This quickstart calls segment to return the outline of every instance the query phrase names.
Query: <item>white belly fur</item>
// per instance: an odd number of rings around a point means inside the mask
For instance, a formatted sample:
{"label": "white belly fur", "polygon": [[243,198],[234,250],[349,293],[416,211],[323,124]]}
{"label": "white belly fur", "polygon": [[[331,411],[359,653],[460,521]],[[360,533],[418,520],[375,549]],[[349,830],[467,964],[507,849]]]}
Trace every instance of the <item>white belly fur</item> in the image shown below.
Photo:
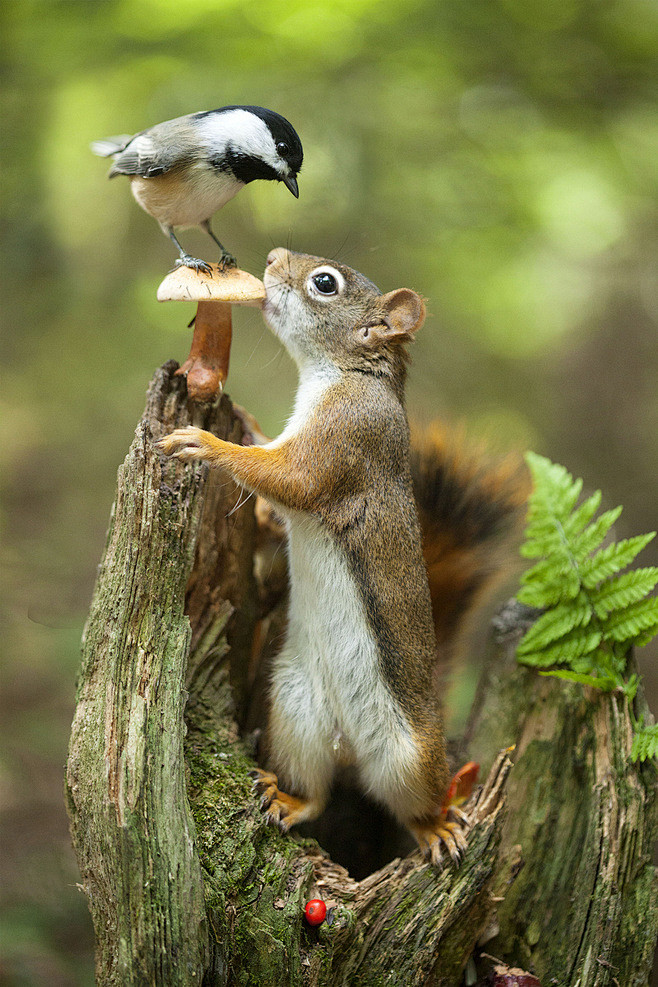
{"label": "white belly fur", "polygon": [[319,520],[301,513],[288,514],[291,593],[288,631],[285,644],[274,664],[272,734],[274,760],[292,785],[306,795],[324,798],[338,760],[347,753],[356,765],[365,789],[399,815],[410,819],[414,814],[413,776],[418,754],[409,724],[387,688],[380,671],[377,643],[369,626],[359,591],[341,549]]}
{"label": "white belly fur", "polygon": [[139,205],[164,226],[183,227],[196,226],[208,219],[240,191],[244,186],[231,175],[200,164],[186,170],[184,179],[176,170],[151,178],[134,177],[131,182],[131,190]]}

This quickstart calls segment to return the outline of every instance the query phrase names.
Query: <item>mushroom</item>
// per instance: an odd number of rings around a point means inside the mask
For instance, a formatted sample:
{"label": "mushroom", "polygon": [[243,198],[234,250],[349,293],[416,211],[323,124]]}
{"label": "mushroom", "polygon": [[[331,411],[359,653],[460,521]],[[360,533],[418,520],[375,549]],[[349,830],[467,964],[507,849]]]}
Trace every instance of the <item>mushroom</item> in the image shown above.
{"label": "mushroom", "polygon": [[188,395],[194,402],[215,402],[221,395],[227,377],[232,333],[231,304],[262,307],[265,297],[264,284],[251,274],[237,268],[221,269],[213,263],[210,276],[182,265],[169,273],[162,282],[157,291],[157,301],[198,301],[192,344],[188,358],[175,374],[186,376]]}

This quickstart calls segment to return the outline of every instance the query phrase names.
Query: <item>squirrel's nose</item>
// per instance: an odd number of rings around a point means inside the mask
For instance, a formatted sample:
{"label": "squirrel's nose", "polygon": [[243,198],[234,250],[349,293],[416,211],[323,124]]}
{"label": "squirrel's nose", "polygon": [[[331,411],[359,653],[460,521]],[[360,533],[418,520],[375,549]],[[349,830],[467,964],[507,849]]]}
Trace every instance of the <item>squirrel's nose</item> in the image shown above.
{"label": "squirrel's nose", "polygon": [[281,247],[277,247],[270,251],[268,255],[267,254],[266,264],[268,267],[272,264],[277,261],[282,261],[288,256],[288,252],[285,248]]}

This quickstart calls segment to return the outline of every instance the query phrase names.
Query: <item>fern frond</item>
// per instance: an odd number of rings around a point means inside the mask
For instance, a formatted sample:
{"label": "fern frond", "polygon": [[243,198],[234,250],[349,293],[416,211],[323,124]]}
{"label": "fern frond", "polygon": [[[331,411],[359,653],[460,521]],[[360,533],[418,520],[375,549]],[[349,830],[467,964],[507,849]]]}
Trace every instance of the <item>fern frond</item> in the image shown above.
{"label": "fern frond", "polygon": [[571,553],[578,563],[582,562],[595,550],[599,548],[608,533],[622,512],[621,506],[604,513],[578,536],[573,541],[571,547]]}
{"label": "fern frond", "polygon": [[636,696],[639,684],[639,677],[637,673],[632,673],[630,677],[623,683],[623,691],[630,703],[632,703]]}
{"label": "fern frond", "polygon": [[550,514],[570,514],[578,500],[582,489],[582,480],[574,480],[570,473],[560,464],[553,463],[547,458],[528,451],[526,458],[534,480],[534,491],[530,501],[528,519],[530,523],[545,516],[547,508]]}
{"label": "fern frond", "polygon": [[617,683],[615,679],[609,676],[599,677],[584,673],[555,669],[557,670],[541,671],[539,674],[545,677],[555,677],[600,689],[603,691],[611,691],[616,687]]}
{"label": "fern frond", "polygon": [[535,582],[538,583],[544,583],[553,580],[562,578],[570,573],[575,571],[570,558],[566,553],[564,554],[554,553],[548,557],[544,557],[524,573],[521,580],[524,584]]}
{"label": "fern frond", "polygon": [[654,627],[650,628],[644,632],[640,633],[633,643],[633,647],[638,648],[642,648],[652,641],[658,632],[658,628]]}
{"label": "fern frond", "polygon": [[568,557],[558,557],[543,559],[521,576],[522,588],[518,597],[521,602],[541,609],[554,605],[562,600],[574,599],[580,591],[581,587],[579,576]]}
{"label": "fern frond", "polygon": [[522,603],[540,610],[544,609],[575,598],[579,595],[581,587],[577,574],[571,573],[561,579],[545,583],[535,582],[522,587],[517,594],[518,600]]}
{"label": "fern frond", "polygon": [[605,636],[616,642],[622,642],[631,641],[639,635],[651,631],[655,634],[658,630],[658,598],[650,597],[641,600],[617,612],[610,614],[603,623],[603,632]]}
{"label": "fern frond", "polygon": [[658,582],[658,567],[648,567],[634,570],[606,581],[590,594],[590,599],[598,617],[602,619],[613,611],[625,608],[641,600],[652,592]]}
{"label": "fern frond", "polygon": [[567,539],[575,537],[582,532],[592,519],[600,507],[602,496],[601,491],[597,490],[578,507],[564,522],[563,526],[564,534]]}
{"label": "fern frond", "polygon": [[[631,646],[646,644],[658,631],[658,599],[648,595],[658,586],[658,567],[648,567],[620,574],[655,536],[655,532],[602,546],[621,513],[621,506],[597,515],[601,502],[600,490],[590,495],[578,506],[583,481],[573,479],[566,469],[530,452],[527,457],[535,486],[530,498],[526,536],[522,554],[537,561],[522,577],[518,598],[522,602],[545,611],[523,637],[516,654],[520,663],[546,670],[541,673],[608,691],[620,688],[632,703],[639,682],[635,675],[627,676],[626,666]],[[658,752],[656,728],[640,729],[633,747],[638,760]]]}
{"label": "fern frond", "polygon": [[583,562],[580,571],[581,579],[585,588],[591,589],[603,580],[627,567],[655,536],[656,532],[644,534],[610,544],[589,559]]}
{"label": "fern frond", "polygon": [[632,744],[630,757],[633,762],[644,761],[650,758],[654,758],[658,757],[658,723],[651,726],[643,726],[635,733]]}
{"label": "fern frond", "polygon": [[583,627],[589,623],[593,615],[591,607],[585,598],[577,601],[559,605],[541,615],[529,629],[524,636],[518,647],[518,654],[526,654],[530,652],[539,651],[558,641],[578,626]]}
{"label": "fern frond", "polygon": [[[577,628],[551,646],[532,652],[517,651],[518,660],[523,664],[544,668],[554,665],[568,664],[579,658],[593,653],[601,643],[602,635],[601,631],[582,628]],[[523,638],[519,647],[523,646]]]}

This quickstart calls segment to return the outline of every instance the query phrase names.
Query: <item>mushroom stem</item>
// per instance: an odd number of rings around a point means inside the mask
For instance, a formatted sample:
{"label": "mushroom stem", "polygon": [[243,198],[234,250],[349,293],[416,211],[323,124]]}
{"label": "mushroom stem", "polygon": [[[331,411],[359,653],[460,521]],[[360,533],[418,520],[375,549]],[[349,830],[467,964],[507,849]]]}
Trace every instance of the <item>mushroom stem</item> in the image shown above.
{"label": "mushroom stem", "polygon": [[189,399],[199,402],[216,402],[221,395],[228,373],[229,360],[232,332],[231,304],[219,301],[199,301],[194,326],[193,340],[188,358],[175,373],[186,376]]}
{"label": "mushroom stem", "polygon": [[215,403],[221,395],[228,371],[232,329],[231,316],[231,304],[262,307],[265,297],[264,284],[252,275],[235,267],[221,268],[212,264],[209,275],[182,265],[169,273],[158,288],[157,297],[159,301],[181,300],[198,302],[191,349],[188,358],[176,373],[186,376],[188,396],[195,403]]}

